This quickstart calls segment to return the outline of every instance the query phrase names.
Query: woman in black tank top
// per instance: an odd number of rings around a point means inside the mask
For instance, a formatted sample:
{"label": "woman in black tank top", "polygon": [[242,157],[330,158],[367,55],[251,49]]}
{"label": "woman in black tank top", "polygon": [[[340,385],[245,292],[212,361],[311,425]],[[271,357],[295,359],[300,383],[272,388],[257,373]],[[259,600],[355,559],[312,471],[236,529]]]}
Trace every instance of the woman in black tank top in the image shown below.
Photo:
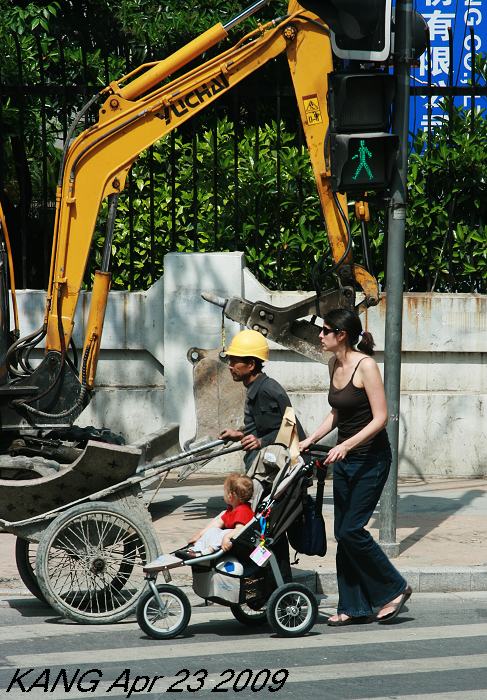
{"label": "woman in black tank top", "polygon": [[360,319],[353,312],[343,309],[336,309],[325,315],[323,328],[320,337],[324,350],[334,354],[329,364],[330,376],[329,403],[332,409],[320,426],[299,446],[302,452],[336,428],[338,432],[337,445],[329,450],[326,464],[333,463],[334,529],[337,546],[336,562],[339,597],[337,613],[329,618],[328,625],[339,626],[366,621],[388,622],[397,616],[412,592],[409,586],[365,528],[373,513],[389,474],[391,454],[385,426],[387,422],[387,410],[384,388],[378,366],[372,358],[374,342],[370,333],[363,331]]}

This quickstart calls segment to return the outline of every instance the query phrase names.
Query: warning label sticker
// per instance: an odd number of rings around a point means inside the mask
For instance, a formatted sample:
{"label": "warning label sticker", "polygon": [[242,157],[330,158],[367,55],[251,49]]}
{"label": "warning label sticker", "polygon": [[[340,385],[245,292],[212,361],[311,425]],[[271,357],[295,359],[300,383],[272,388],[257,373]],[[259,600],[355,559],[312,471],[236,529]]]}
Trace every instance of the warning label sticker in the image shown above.
{"label": "warning label sticker", "polygon": [[303,97],[304,109],[306,115],[307,123],[310,125],[322,123],[323,121],[319,103],[317,94],[316,94]]}

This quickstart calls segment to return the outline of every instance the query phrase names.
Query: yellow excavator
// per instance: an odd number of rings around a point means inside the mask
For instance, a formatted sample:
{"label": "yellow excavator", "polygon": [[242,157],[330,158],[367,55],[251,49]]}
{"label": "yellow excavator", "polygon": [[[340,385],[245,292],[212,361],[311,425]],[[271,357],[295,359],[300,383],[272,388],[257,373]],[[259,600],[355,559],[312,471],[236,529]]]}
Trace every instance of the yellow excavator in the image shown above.
{"label": "yellow excavator", "polygon": [[[264,333],[269,338],[318,360],[318,325],[306,318],[322,316],[327,309],[338,306],[354,307],[357,290],[364,296],[358,310],[378,303],[378,282],[367,270],[353,262],[346,196],[331,190],[327,138],[329,123],[327,106],[328,76],[334,69],[329,27],[318,15],[291,0],[286,15],[260,25],[227,50],[183,73],[181,69],[227,37],[230,30],[271,1],[260,0],[225,25],[220,22],[165,59],[143,65],[112,83],[87,102],[76,117],[66,141],[56,194],[56,211],[50,272],[43,323],[38,331],[20,339],[6,223],[1,214],[3,270],[9,269],[15,319],[14,343],[8,320],[8,290],[3,283],[0,353],[0,408],[2,430],[45,429],[71,425],[88,403],[94,384],[110,281],[110,253],[118,197],[125,186],[129,169],[142,151],[197,114],[253,72],[282,53],[286,53],[327,230],[339,288],[282,310],[237,298],[221,300],[208,295],[208,299],[223,306],[226,316]],[[109,199],[107,231],[101,269],[95,272],[87,329],[78,369],[68,352],[72,337],[74,318],[101,201]],[[96,103],[100,103],[98,122],[75,137],[81,119]],[[35,368],[28,359],[33,348],[44,341],[46,354]]]}

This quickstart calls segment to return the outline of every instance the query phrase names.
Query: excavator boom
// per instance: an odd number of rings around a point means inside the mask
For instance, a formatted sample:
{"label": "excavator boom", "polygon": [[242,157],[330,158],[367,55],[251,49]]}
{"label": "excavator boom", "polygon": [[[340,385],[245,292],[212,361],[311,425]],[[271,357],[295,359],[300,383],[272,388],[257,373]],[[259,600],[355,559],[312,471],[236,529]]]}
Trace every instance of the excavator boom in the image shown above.
{"label": "excavator boom", "polygon": [[[310,299],[302,308],[288,310],[278,324],[268,321],[274,310],[262,306],[252,309],[244,299],[227,304],[226,312],[239,321],[262,330],[271,338],[308,355],[318,346],[316,330],[300,318],[314,313],[320,315],[332,305],[353,306],[356,287],[363,291],[367,305],[378,303],[377,280],[352,260],[346,198],[331,191],[327,149],[328,118],[327,105],[327,81],[333,65],[329,30],[320,18],[291,0],[287,14],[255,29],[232,47],[172,80],[173,74],[227,36],[232,26],[267,4],[269,0],[261,0],[227,25],[218,24],[166,59],[142,66],[102,90],[98,122],[77,136],[66,148],[56,196],[56,214],[51,267],[44,323],[36,339],[45,337],[46,356],[36,370],[17,380],[14,410],[33,426],[71,424],[87,403],[94,382],[107,298],[110,286],[109,261],[117,198],[124,188],[129,170],[141,152],[200,112],[256,70],[282,53],[287,54],[291,74],[340,287],[339,292]],[[67,356],[72,334],[75,314],[99,209],[106,197],[110,203],[103,266],[95,275],[92,302],[78,376]],[[27,395],[21,396],[23,384]],[[32,396],[32,386],[39,388]]]}

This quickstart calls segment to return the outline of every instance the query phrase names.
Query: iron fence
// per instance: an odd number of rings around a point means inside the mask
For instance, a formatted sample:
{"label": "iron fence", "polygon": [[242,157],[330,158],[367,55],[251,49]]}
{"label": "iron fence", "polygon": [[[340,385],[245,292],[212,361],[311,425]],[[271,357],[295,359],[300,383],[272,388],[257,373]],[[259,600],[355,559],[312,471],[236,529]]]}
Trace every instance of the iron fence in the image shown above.
{"label": "iron fence", "polygon": [[[211,240],[205,241],[206,249],[218,250],[221,244],[230,249],[238,249],[250,240],[242,232],[251,225],[259,231],[264,204],[256,191],[250,207],[239,185],[243,166],[239,150],[243,127],[254,132],[253,158],[259,161],[262,129],[271,119],[275,124],[275,158],[274,227],[279,231],[284,184],[281,164],[284,130],[294,133],[293,144],[299,154],[303,149],[303,137],[293,91],[284,60],[278,59],[264,69],[264,76],[249,78],[205,112],[182,127],[182,136],[190,152],[191,172],[185,184],[178,179],[178,135],[172,132],[167,139],[168,162],[161,164],[154,147],[150,148],[144,158],[145,173],[141,179],[148,183],[144,192],[148,213],[144,235],[148,242],[148,256],[138,259],[137,205],[138,187],[136,175],[130,173],[126,190],[126,209],[129,270],[123,284],[132,289],[154,282],[160,271],[163,254],[182,248],[178,210],[182,195],[191,202],[191,218],[183,242],[188,250],[199,250],[201,243],[199,233],[201,206],[199,191],[202,174],[198,151],[198,140],[205,129],[211,135],[213,147],[210,173],[205,172],[205,180],[212,183],[209,197],[214,205],[204,210],[211,211],[211,223],[205,220],[205,231],[211,230]],[[11,235],[18,287],[45,288],[48,276],[55,204],[54,200],[55,184],[62,144],[67,136],[70,122],[78,107],[115,77],[109,55],[98,54],[96,60],[86,46],[74,46],[58,39],[56,62],[49,58],[49,75],[43,43],[38,34],[34,38],[35,53],[26,58],[20,37],[11,35],[15,69],[6,76],[0,65],[0,191]],[[440,88],[434,84],[429,70],[427,85],[411,88],[412,95],[470,96],[473,106],[476,99],[487,96],[486,88],[476,83],[473,70],[471,85],[466,87],[451,84]],[[169,196],[165,223],[167,230],[162,242],[158,232],[156,179],[166,177]],[[228,115],[232,128],[232,162],[221,164],[221,145],[218,140],[218,124],[223,115]],[[222,237],[221,176],[223,166],[227,169],[226,181],[233,213],[232,232]],[[126,71],[139,64],[141,54],[124,45],[117,52],[118,68],[123,62]],[[297,209],[302,210],[306,194],[302,179],[298,174],[295,183]],[[74,52],[79,58],[76,78],[65,57],[69,47],[71,60]],[[98,117],[93,111],[85,115],[84,127],[88,127]],[[286,249],[285,245],[278,248],[276,267],[277,273]],[[137,272],[142,260],[147,273],[143,278]],[[428,141],[432,135],[431,108],[428,123]],[[450,41],[450,65],[453,65],[453,45]],[[150,46],[142,51],[150,57]]]}

